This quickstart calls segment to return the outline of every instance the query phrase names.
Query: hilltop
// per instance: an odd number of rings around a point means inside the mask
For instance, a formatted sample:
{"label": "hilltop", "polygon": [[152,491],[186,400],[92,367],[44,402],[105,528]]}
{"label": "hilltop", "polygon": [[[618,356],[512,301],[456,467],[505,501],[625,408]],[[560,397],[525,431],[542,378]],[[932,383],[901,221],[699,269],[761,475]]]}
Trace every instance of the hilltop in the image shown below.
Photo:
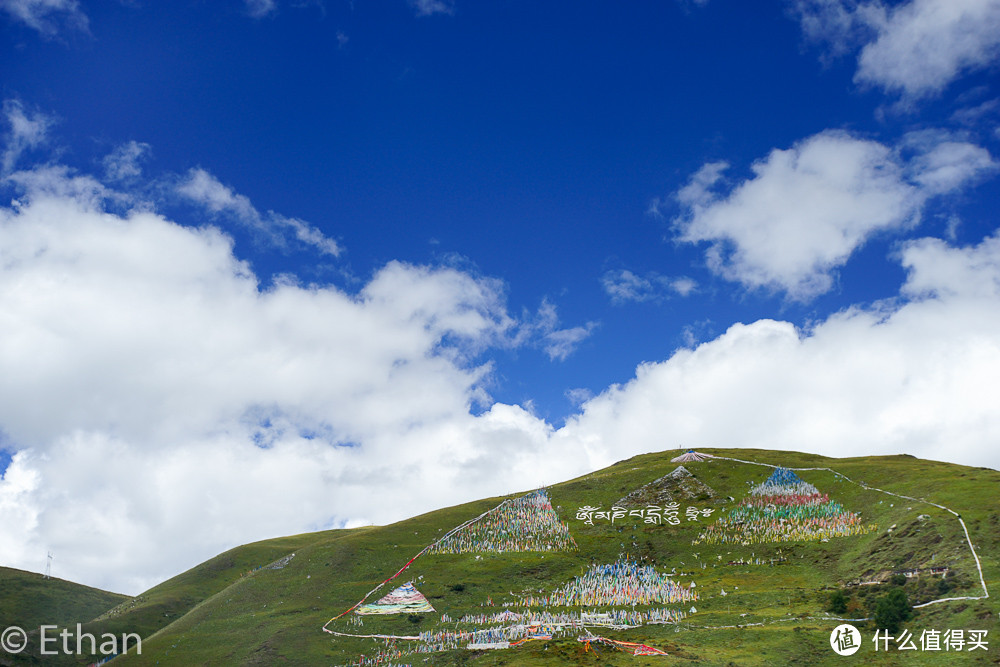
{"label": "hilltop", "polygon": [[[990,663],[999,653],[997,597],[983,598],[1000,584],[1000,472],[922,460],[904,456],[837,459],[793,452],[733,449],[699,449],[716,458],[682,463],[687,472],[716,495],[692,499],[676,493],[677,507],[619,506],[618,501],[656,481],[687,478],[671,460],[678,451],[642,455],[559,485],[445,508],[387,526],[315,533],[264,541],[234,549],[91,618],[77,617],[91,633],[139,632],[143,638],[143,654],[117,657],[113,665],[519,664],[657,665],[667,661],[709,665],[822,664],[840,660],[827,643],[838,618],[866,618],[892,589],[901,590],[917,609],[906,627],[918,638],[922,630],[988,630],[989,651],[874,653],[869,622],[856,622],[866,640],[857,656],[887,664],[930,664],[962,657],[963,664]],[[631,654],[641,644],[670,656]],[[833,594],[839,593],[841,612],[830,612]],[[387,635],[406,639],[371,639],[357,635]]]}

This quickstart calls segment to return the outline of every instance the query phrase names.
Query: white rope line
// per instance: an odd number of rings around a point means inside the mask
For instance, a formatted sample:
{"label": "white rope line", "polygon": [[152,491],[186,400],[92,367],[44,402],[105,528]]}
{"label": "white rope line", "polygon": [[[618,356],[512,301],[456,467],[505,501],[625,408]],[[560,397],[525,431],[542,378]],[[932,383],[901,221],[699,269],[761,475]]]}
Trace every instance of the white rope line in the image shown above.
{"label": "white rope line", "polygon": [[862,622],[871,620],[871,617],[859,618],[845,618],[825,616],[804,616],[806,617],[795,616],[797,617],[772,619],[767,621],[758,622],[734,625],[714,626],[695,625],[684,623],[676,623],[677,626],[689,629],[737,629],[749,627],[762,626],[776,623],[808,620]]}
{"label": "white rope line", "polygon": [[[775,623],[807,620],[863,622],[871,620],[871,617],[859,618],[847,618],[828,616],[798,616],[800,617],[781,618],[758,622],[734,625],[714,626],[697,625],[678,622],[660,624],[692,629],[733,629],[768,625]],[[337,636],[359,638],[375,638],[420,641],[421,636],[405,636],[381,634],[353,634],[334,631],[326,629],[327,633]],[[600,624],[570,622],[568,623],[552,623],[546,624],[555,627],[565,627],[586,629],[593,628],[630,629],[644,626],[608,626]],[[525,629],[536,626],[531,624],[521,624],[503,627]],[[482,631],[470,630],[468,634],[475,634]]]}
{"label": "white rope line", "polygon": [[[918,608],[941,602],[961,600],[978,600],[985,599],[990,597],[983,574],[980,560],[972,543],[966,524],[960,515],[948,507],[923,499],[903,495],[870,486],[864,483],[856,482],[840,472],[824,467],[785,468],[795,471],[826,471],[834,474],[853,484],[867,490],[877,491],[900,498],[928,504],[953,514],[959,521],[965,534],[968,545],[973,557],[978,571],[983,592],[983,596],[967,596],[939,599],[913,606],[913,608]],[[716,459],[733,461],[737,462],[774,468],[785,467],[776,465],[727,457],[708,455]]]}
{"label": "white rope line", "polygon": [[391,582],[401,574],[409,565],[426,552],[433,547],[467,526],[481,519],[491,513],[496,511],[509,502],[513,502],[509,497],[496,506],[486,511],[474,518],[470,519],[451,530],[443,536],[423,548],[418,554],[408,561],[406,565],[392,577],[382,582],[369,592],[356,604],[345,612],[331,619],[321,628],[328,633],[335,634],[327,628],[329,624],[362,604],[372,595],[380,589],[387,583]]}
{"label": "white rope line", "polygon": [[420,636],[403,636],[380,634],[367,634],[363,635],[355,634],[343,633],[330,630],[324,627],[324,630],[328,633],[334,635],[346,637],[365,638],[397,639],[406,640],[420,640]]}

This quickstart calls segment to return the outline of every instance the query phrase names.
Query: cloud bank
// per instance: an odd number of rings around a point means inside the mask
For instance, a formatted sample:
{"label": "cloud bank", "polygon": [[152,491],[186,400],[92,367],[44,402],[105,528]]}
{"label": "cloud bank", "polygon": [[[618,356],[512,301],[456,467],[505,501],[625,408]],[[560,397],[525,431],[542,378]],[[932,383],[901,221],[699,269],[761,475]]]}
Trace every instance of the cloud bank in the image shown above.
{"label": "cloud bank", "polygon": [[[108,191],[91,179],[50,168],[18,177],[23,193],[0,217],[0,426],[14,458],[0,480],[0,562],[38,571],[48,549],[57,555],[60,576],[132,594],[237,543],[325,527],[387,521],[465,500],[553,483],[635,454],[681,446],[739,446],[795,449],[837,455],[899,453],[1000,467],[994,444],[1000,431],[991,389],[1000,370],[1000,236],[963,249],[934,238],[903,245],[898,258],[909,274],[897,298],[874,306],[849,308],[806,330],[773,319],[733,325],[722,336],[639,367],[633,379],[588,398],[561,429],[520,407],[491,401],[489,349],[510,347],[526,327],[508,314],[501,283],[451,268],[389,262],[356,293],[287,281],[263,288],[226,235],[213,226],[184,227],[148,210],[110,213]],[[543,309],[531,324],[551,357],[559,358],[554,312]]]}
{"label": "cloud bank", "polygon": [[991,379],[1000,367],[1000,236],[994,234],[973,247],[955,248],[938,239],[920,239],[905,244],[898,258],[908,275],[898,298],[866,307],[851,307],[803,331],[787,322],[768,320],[736,324],[722,335],[693,349],[681,349],[666,361],[640,365],[633,380],[611,388],[583,405],[583,411],[556,435],[590,443],[621,443],[629,453],[682,445],[757,447],[817,452],[841,457],[904,452],[927,458],[999,467],[1000,455],[990,444],[1000,435],[1000,418],[991,399]]}
{"label": "cloud bank", "polygon": [[[519,407],[492,405],[487,391],[493,368],[482,352],[525,345],[539,347],[551,360],[564,360],[596,325],[560,328],[555,306],[545,301],[536,315],[519,320],[506,312],[503,282],[454,269],[388,262],[354,294],[328,285],[301,285],[289,277],[263,288],[247,264],[234,255],[233,241],[216,226],[186,227],[164,218],[130,196],[62,166],[48,165],[13,173],[6,181],[20,192],[9,207],[0,208],[0,360],[0,429],[13,458],[0,483],[0,562],[31,569],[38,550],[60,554],[61,576],[117,590],[138,591],[230,545],[286,532],[385,520],[391,507],[420,511],[508,489],[512,478],[528,487],[561,479],[557,458],[541,465],[533,455],[552,429]],[[199,169],[178,187],[210,214],[226,212],[254,222],[266,219],[244,198]],[[106,163],[112,176],[137,176],[128,166],[143,152],[126,145]],[[572,469],[583,471],[593,464],[581,459]],[[495,474],[501,459],[508,474]]]}

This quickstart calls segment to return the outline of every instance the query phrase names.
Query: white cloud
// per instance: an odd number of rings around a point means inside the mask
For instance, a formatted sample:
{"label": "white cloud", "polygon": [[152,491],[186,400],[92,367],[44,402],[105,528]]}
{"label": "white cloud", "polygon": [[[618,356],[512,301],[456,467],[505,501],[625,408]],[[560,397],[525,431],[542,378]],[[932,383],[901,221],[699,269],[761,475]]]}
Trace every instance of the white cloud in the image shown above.
{"label": "white cloud", "polygon": [[587,325],[551,331],[545,334],[543,349],[551,360],[565,361],[577,349],[580,343],[589,338],[597,324],[590,321]]}
{"label": "white cloud", "polygon": [[[526,330],[506,313],[501,283],[452,269],[388,263],[356,294],[286,281],[262,292],[250,268],[234,256],[231,240],[215,228],[185,228],[146,210],[114,215],[103,208],[109,193],[92,191],[95,181],[58,168],[18,174],[31,187],[14,207],[0,210],[0,428],[16,453],[0,484],[0,563],[33,570],[49,548],[59,555],[60,576],[132,593],[239,542],[362,520],[384,521],[478,496],[557,481],[565,471],[582,472],[590,462],[536,461],[534,455],[553,429],[520,407],[496,405],[477,417],[469,412],[474,404],[489,406],[490,363],[476,359],[486,347],[534,343],[554,358],[564,358],[583,336],[579,328],[559,329],[554,306],[547,303]],[[224,208],[240,202],[210,187],[206,198]]]}
{"label": "white cloud", "polygon": [[614,458],[681,445],[774,448],[847,456],[900,453],[1000,469],[1000,452],[994,445],[1000,435],[1000,414],[996,409],[993,386],[1000,370],[1000,236],[993,235],[974,248],[955,248],[933,238],[907,244],[900,257],[909,275],[903,294],[909,298],[896,306],[854,307],[833,315],[806,331],[785,322],[765,320],[731,326],[724,334],[693,349],[681,349],[664,362],[642,364],[629,384],[613,386],[589,402],[555,437],[587,443],[595,453],[621,445]]}
{"label": "white cloud", "polygon": [[654,288],[650,279],[641,277],[625,269],[618,271],[608,271],[602,277],[601,281],[605,291],[611,298],[613,303],[624,303],[630,301],[648,301],[655,297]]}
{"label": "white cloud", "polygon": [[687,277],[679,277],[673,278],[661,275],[656,272],[649,272],[644,276],[640,276],[626,269],[606,271],[600,280],[606,293],[610,296],[612,303],[620,304],[632,301],[636,302],[657,301],[667,298],[673,293],[683,297],[688,296],[697,289],[697,282]]}
{"label": "white cloud", "polygon": [[244,0],[246,9],[249,16],[253,18],[262,18],[275,11],[277,7],[275,0]]}
{"label": "white cloud", "polygon": [[[332,289],[311,289],[283,283],[262,294],[247,266],[232,256],[230,240],[212,228],[194,230],[177,226],[150,213],[135,213],[126,220],[58,199],[37,199],[4,219],[4,264],[17,268],[6,272],[3,293],[4,323],[30,337],[10,336],[4,349],[7,392],[16,392],[16,384],[61,386],[60,391],[18,415],[7,413],[0,423],[15,442],[49,441],[66,432],[109,428],[123,437],[142,436],[146,442],[159,441],[148,425],[201,429],[228,419],[247,419],[247,411],[281,406],[285,400],[331,403],[326,413],[338,426],[336,440],[365,436],[366,420],[383,411],[379,421],[408,423],[435,412],[434,399],[462,401],[481,373],[479,368],[453,369],[447,354],[461,349],[461,343],[499,335],[507,323],[495,313],[500,301],[490,285],[479,283],[457,272],[389,264],[373,278],[356,299]],[[385,381],[393,393],[411,391],[425,396],[428,404],[405,409],[355,398]],[[445,377],[432,395],[417,388],[422,381],[433,386],[435,376]],[[335,369],[336,377],[306,378],[317,368]],[[210,391],[216,398],[206,403],[200,391]],[[455,340],[437,353],[443,337]]]}
{"label": "white cloud", "polygon": [[593,392],[586,388],[573,388],[567,390],[564,392],[566,397],[572,405],[579,406],[593,398],[594,396]]}
{"label": "white cloud", "polygon": [[829,43],[835,55],[861,45],[855,81],[874,85],[912,100],[937,94],[955,79],[969,71],[992,66],[1000,54],[1000,3],[996,0],[917,0],[891,5],[878,0],[859,2],[855,0],[795,0],[794,7],[807,37]]}
{"label": "white cloud", "polygon": [[680,241],[712,243],[707,255],[710,268],[729,279],[752,287],[785,289],[792,298],[807,299],[828,290],[832,285],[831,269],[841,264],[869,235],[877,231],[910,226],[916,222],[920,203],[916,188],[904,182],[901,168],[895,161],[891,150],[879,143],[857,139],[839,132],[827,132],[810,138],[787,150],[776,150],[752,166],[753,177],[734,187],[727,195],[719,195],[710,189],[721,176],[720,162],[704,166],[676,196],[686,212],[674,220]]}
{"label": "white cloud", "polygon": [[885,11],[880,2],[860,3],[856,0],[791,0],[790,4],[794,15],[798,18],[804,35],[811,41],[825,43],[829,50],[831,56],[840,56],[875,38],[877,34],[873,25],[884,21]]}
{"label": "white cloud", "polygon": [[589,322],[581,326],[559,329],[560,320],[555,305],[544,298],[536,314],[532,318],[525,314],[518,329],[509,339],[509,345],[517,346],[533,340],[534,345],[540,347],[552,361],[564,361],[575,351],[581,342],[587,339],[598,325],[597,322]]}
{"label": "white cloud", "polygon": [[141,162],[148,158],[152,148],[148,143],[138,142],[133,140],[120,145],[103,159],[105,179],[112,181],[130,181],[139,178],[142,174]]}
{"label": "white cloud", "polygon": [[176,190],[184,197],[203,206],[212,214],[228,214],[244,225],[268,236],[271,241],[282,246],[287,233],[291,233],[293,237],[302,243],[313,247],[323,253],[338,256],[342,250],[335,241],[325,236],[322,231],[300,220],[283,216],[272,211],[262,214],[256,209],[245,195],[237,194],[204,169],[190,169],[187,177],[178,184]]}
{"label": "white cloud", "polygon": [[3,105],[3,114],[8,127],[4,137],[6,146],[0,158],[0,177],[9,175],[13,170],[18,160],[25,151],[44,145],[48,139],[48,132],[53,122],[52,118],[39,112],[30,113],[26,112],[22,104],[16,100],[7,100]]}
{"label": "white cloud", "polygon": [[904,245],[900,255],[902,264],[908,271],[907,279],[902,289],[903,294],[911,298],[941,298],[973,297],[985,300],[996,298],[1000,293],[1000,234],[994,234],[975,247],[955,248],[939,239],[928,238],[912,241]]}
{"label": "white cloud", "polygon": [[986,149],[943,133],[931,131],[912,133],[904,137],[903,145],[908,149],[916,150],[916,154],[908,166],[913,181],[928,195],[942,194],[958,189],[967,183],[996,170],[997,164]]}
{"label": "white cloud", "polygon": [[[725,171],[729,169],[731,165],[723,160],[704,164],[689,180],[687,184],[677,192],[676,197],[682,204],[694,204],[704,199],[707,192],[721,180]],[[663,205],[662,201],[658,203],[657,212],[658,214]]]}
{"label": "white cloud", "polygon": [[125,201],[128,197],[108,190],[104,185],[89,175],[79,174],[62,165],[49,165],[15,172],[6,178],[21,189],[30,198],[46,196],[50,197],[71,198],[91,208],[97,208],[110,201]]}
{"label": "white cloud", "polygon": [[985,149],[935,133],[908,136],[901,148],[913,154],[907,162],[901,158],[899,149],[832,130],[814,135],[786,150],[775,150],[752,166],[753,176],[721,193],[717,191],[726,162],[706,163],[676,195],[683,213],[673,220],[678,240],[692,243],[709,242],[706,258],[710,269],[730,280],[741,282],[749,288],[784,290],[791,299],[808,300],[831,289],[835,270],[875,233],[908,229],[917,223],[927,198],[956,190],[972,179],[996,167]]}
{"label": "white cloud", "polygon": [[454,4],[452,0],[408,0],[409,4],[413,8],[418,16],[427,16],[440,13],[443,14],[452,14],[454,11]]}
{"label": "white cloud", "polygon": [[64,26],[70,29],[86,32],[88,28],[88,21],[86,16],[81,10],[78,0],[0,0],[0,9],[16,20],[22,22],[45,36],[53,36]]}
{"label": "white cloud", "polygon": [[890,11],[884,23],[877,26],[878,38],[861,49],[856,79],[916,98],[939,92],[953,80],[967,71],[988,66],[1000,55],[1000,3],[996,0],[915,0]]}
{"label": "white cloud", "polygon": [[960,108],[953,113],[951,119],[964,125],[974,125],[980,123],[983,119],[995,114],[1000,107],[1000,99],[991,99],[974,106]]}

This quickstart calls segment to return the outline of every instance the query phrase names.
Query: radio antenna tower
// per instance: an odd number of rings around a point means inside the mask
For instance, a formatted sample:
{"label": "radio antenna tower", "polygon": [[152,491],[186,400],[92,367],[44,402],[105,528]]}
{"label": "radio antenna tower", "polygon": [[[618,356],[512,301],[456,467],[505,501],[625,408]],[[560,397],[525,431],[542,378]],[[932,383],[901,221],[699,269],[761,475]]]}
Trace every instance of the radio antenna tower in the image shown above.
{"label": "radio antenna tower", "polygon": [[50,550],[47,554],[47,562],[45,574],[45,578],[47,579],[51,578],[51,568],[53,556]]}

